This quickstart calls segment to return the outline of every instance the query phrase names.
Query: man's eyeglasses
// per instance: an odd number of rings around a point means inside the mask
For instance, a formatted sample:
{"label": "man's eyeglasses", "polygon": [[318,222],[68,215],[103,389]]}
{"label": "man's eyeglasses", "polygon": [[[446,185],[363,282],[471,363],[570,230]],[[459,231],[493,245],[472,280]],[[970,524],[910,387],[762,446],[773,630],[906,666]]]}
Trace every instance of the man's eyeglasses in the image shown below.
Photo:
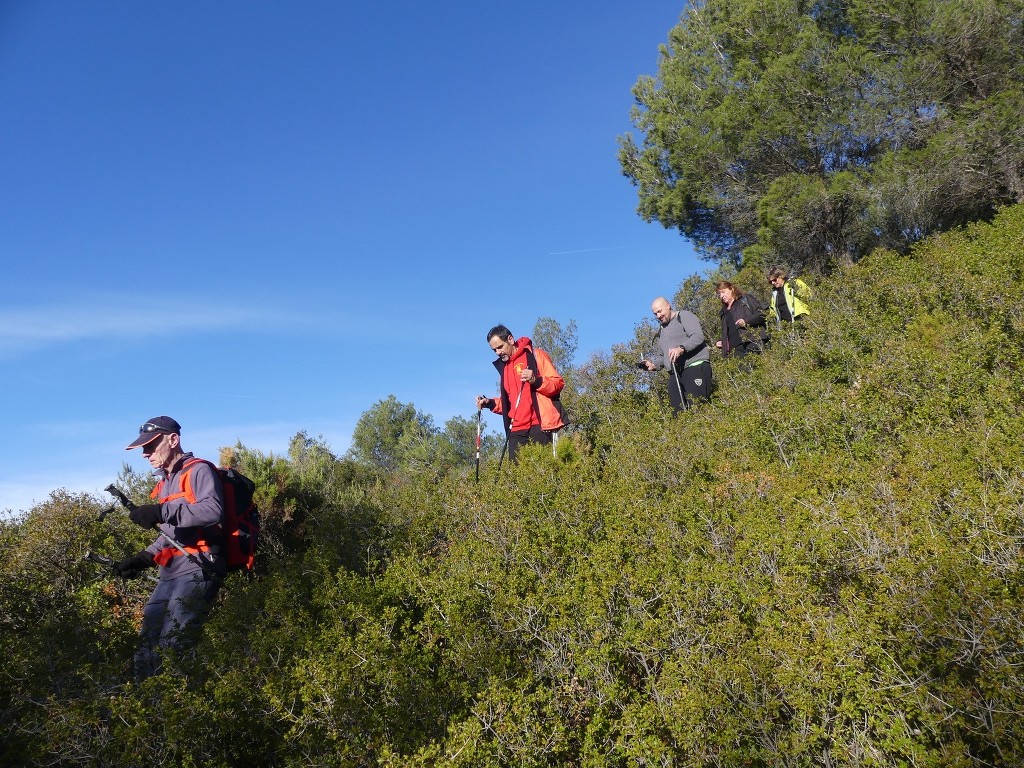
{"label": "man's eyeglasses", "polygon": [[167,432],[166,428],[156,425],[148,421],[139,427],[139,434],[142,434],[156,432]]}

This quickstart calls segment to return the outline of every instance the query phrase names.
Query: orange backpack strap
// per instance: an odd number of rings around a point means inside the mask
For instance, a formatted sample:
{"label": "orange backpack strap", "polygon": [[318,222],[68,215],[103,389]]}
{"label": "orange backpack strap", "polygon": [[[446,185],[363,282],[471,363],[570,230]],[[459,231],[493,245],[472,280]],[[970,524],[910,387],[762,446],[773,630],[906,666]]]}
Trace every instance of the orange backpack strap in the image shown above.
{"label": "orange backpack strap", "polygon": [[[203,459],[195,458],[187,461],[182,468],[182,473],[179,482],[181,490],[177,493],[171,494],[159,500],[162,503],[173,501],[183,498],[189,504],[194,504],[196,501],[191,478],[191,469],[198,463],[213,464]],[[151,498],[158,499],[166,480],[161,480],[156,486],[150,494]]]}
{"label": "orange backpack strap", "polygon": [[154,557],[154,563],[160,566],[166,566],[176,557],[184,555],[196,556],[211,551],[209,544],[204,540],[198,540],[194,546],[188,546],[182,548],[186,551],[184,552],[173,546],[161,549]]}
{"label": "orange backpack strap", "polygon": [[[192,481],[192,469],[196,464],[205,463],[216,469],[215,465],[203,459],[196,458],[188,460],[183,466],[179,482],[181,490],[161,499],[159,495],[167,480],[161,480],[154,488],[150,495],[152,499],[157,499],[162,503],[183,499],[190,504],[194,504],[196,499]],[[209,542],[205,538],[201,538],[192,546],[183,547],[184,552],[173,546],[164,548],[154,556],[154,561],[157,565],[166,566],[176,557],[186,555],[193,559],[198,556],[211,551]]]}

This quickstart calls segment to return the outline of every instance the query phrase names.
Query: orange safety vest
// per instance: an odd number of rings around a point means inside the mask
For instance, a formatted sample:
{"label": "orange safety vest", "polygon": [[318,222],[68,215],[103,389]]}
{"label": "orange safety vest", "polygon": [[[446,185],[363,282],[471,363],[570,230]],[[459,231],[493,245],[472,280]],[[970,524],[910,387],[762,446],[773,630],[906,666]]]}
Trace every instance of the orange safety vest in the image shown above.
{"label": "orange safety vest", "polygon": [[[191,480],[191,468],[198,463],[208,463],[201,459],[196,458],[188,461],[183,465],[180,480],[181,491],[160,499],[159,494],[166,481],[162,479],[151,492],[150,498],[159,500],[161,504],[183,498],[189,504],[194,504],[196,499]],[[160,566],[167,566],[174,557],[190,554],[197,556],[203,553],[212,552],[209,543],[201,536],[194,545],[183,546],[184,552],[173,545],[162,549],[154,557],[154,562]]]}

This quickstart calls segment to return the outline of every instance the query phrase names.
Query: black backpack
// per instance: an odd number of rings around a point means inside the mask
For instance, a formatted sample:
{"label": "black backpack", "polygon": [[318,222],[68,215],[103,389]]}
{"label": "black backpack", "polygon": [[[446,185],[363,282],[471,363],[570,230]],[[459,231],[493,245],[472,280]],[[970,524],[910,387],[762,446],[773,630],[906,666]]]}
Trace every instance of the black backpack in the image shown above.
{"label": "black backpack", "polygon": [[739,301],[744,304],[755,320],[748,325],[755,326],[765,326],[767,322],[768,305],[763,303],[754,294],[745,294],[740,297]]}
{"label": "black backpack", "polygon": [[[219,467],[206,459],[192,458],[182,466],[187,474],[196,463],[205,463],[217,472],[222,482],[224,507],[223,521],[221,526],[224,538],[224,549],[227,571],[241,570],[252,571],[260,532],[260,522],[258,510],[254,503],[255,483],[233,468]],[[157,499],[163,480],[154,489],[151,496]],[[188,484],[183,475],[182,484],[188,488]]]}
{"label": "black backpack", "polygon": [[763,352],[769,339],[769,334],[767,328],[767,320],[768,306],[760,301],[757,297],[751,294],[744,294],[739,300],[751,314],[753,320],[747,325],[747,349],[752,352],[759,353]]}

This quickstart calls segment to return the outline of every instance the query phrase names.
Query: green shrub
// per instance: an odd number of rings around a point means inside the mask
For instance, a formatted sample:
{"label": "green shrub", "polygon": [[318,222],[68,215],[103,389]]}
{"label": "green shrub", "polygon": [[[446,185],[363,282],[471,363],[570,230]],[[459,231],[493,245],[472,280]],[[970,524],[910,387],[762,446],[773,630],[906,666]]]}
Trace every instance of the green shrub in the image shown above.
{"label": "green shrub", "polygon": [[575,404],[587,418],[557,451],[528,446],[516,467],[487,457],[477,483],[463,460],[445,472],[370,473],[299,433],[286,457],[265,456],[236,445],[233,460],[258,483],[269,538],[256,578],[232,576],[194,654],[141,686],[124,684],[145,584],[112,584],[74,554],[89,548],[127,553],[140,542],[123,517],[96,527],[96,500],[58,493],[23,519],[0,525],[0,626],[7,646],[0,662],[1,762],[9,764],[557,766],[967,766],[1024,764],[1023,472],[1021,468],[1024,206],[1004,211],[994,223],[932,239],[905,258],[881,251],[816,287],[811,319],[803,332],[783,331],[750,366],[715,358],[715,399],[674,418],[649,383],[625,372],[629,345],[580,367]]}

